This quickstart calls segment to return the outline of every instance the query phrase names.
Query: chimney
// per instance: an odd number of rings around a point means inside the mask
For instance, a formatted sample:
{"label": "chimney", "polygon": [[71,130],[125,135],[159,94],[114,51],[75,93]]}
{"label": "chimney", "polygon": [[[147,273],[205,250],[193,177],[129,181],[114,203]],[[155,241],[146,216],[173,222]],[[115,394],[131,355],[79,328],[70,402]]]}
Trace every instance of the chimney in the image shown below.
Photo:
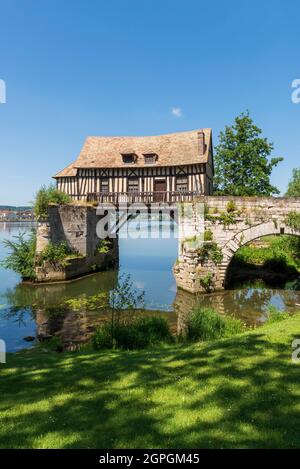
{"label": "chimney", "polygon": [[201,132],[198,132],[198,147],[199,155],[202,156],[205,154],[206,147],[205,142],[205,135],[203,131],[199,131]]}

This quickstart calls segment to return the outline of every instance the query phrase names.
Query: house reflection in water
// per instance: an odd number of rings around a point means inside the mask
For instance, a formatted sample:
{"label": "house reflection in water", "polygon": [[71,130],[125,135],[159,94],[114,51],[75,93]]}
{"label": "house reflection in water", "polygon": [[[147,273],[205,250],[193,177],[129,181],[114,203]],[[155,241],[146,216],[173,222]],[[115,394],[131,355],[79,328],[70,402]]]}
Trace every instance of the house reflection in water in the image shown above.
{"label": "house reflection in water", "polygon": [[93,313],[84,311],[74,311],[66,309],[56,314],[48,309],[38,309],[36,313],[37,337],[41,342],[53,336],[59,336],[65,350],[76,350],[78,346],[88,342],[90,340],[95,329],[109,319],[110,315],[108,312],[101,311],[100,315],[98,311]]}

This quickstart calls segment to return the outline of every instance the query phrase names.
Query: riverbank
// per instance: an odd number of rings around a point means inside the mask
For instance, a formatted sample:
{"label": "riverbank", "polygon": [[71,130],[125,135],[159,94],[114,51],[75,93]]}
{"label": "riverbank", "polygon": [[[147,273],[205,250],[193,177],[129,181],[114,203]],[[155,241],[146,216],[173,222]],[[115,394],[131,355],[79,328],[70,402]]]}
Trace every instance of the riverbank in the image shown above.
{"label": "riverbank", "polygon": [[244,280],[258,278],[262,279],[271,284],[275,282],[282,282],[290,280],[294,280],[300,277],[300,242],[297,237],[287,236],[279,237],[273,236],[269,236],[256,241],[240,248],[234,257],[230,266],[228,274],[227,283],[229,284],[237,279]]}
{"label": "riverbank", "polygon": [[299,421],[300,365],[291,361],[292,341],[300,335],[300,313],[289,318],[225,340],[179,347],[173,346],[135,352],[110,351],[100,352],[54,353],[37,348],[8,356],[6,365],[0,365],[0,411],[1,417],[0,448],[198,448],[295,448],[300,446]]}

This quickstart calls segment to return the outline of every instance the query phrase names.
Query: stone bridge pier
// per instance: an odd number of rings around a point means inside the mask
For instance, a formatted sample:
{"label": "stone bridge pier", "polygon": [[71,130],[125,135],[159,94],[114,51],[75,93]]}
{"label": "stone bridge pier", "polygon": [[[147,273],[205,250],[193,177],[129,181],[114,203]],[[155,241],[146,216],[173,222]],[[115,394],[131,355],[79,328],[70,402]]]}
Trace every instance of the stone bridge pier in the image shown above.
{"label": "stone bridge pier", "polygon": [[179,210],[179,248],[178,259],[173,269],[178,287],[193,293],[221,290],[225,288],[227,274],[229,266],[233,257],[240,247],[258,238],[270,235],[293,235],[300,236],[300,198],[244,197],[212,197],[201,197],[194,201],[181,204]]}
{"label": "stone bridge pier", "polygon": [[35,270],[37,283],[50,282],[63,282],[109,268],[118,265],[119,259],[119,252],[118,237],[110,238],[110,244],[108,248],[101,251],[101,241],[97,234],[97,226],[103,217],[103,215],[98,215],[95,207],[87,205],[68,204],[64,205],[55,205],[53,204],[48,207],[48,221],[38,223],[37,234],[36,256],[37,260],[39,256],[49,244],[58,245],[63,242],[71,249],[72,255],[62,263],[50,261],[43,261],[41,264],[37,263]]}

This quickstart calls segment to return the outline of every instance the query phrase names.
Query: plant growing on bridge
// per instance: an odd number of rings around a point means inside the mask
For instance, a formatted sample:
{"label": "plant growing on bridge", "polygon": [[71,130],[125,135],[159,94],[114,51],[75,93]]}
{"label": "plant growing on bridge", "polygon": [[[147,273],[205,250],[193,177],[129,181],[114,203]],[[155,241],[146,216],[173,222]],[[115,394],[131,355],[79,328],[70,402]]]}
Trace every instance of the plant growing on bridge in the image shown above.
{"label": "plant growing on bridge", "polygon": [[203,243],[202,247],[198,249],[198,253],[203,262],[204,261],[209,259],[211,260],[216,264],[218,264],[222,262],[223,258],[222,250],[221,249],[217,244],[216,242],[206,242],[204,243]]}
{"label": "plant growing on bridge", "polygon": [[225,229],[230,227],[232,225],[236,224],[236,220],[237,221],[235,216],[234,213],[230,213],[222,212],[221,213],[217,218],[218,221],[223,224],[223,225]]}
{"label": "plant growing on bridge", "polygon": [[56,204],[61,205],[72,202],[72,200],[70,196],[62,192],[58,191],[55,185],[51,184],[49,187],[43,186],[41,188],[37,193],[34,200],[33,205],[34,214],[37,220],[43,220],[47,219],[48,213],[48,206],[51,204]]}
{"label": "plant growing on bridge", "polygon": [[210,292],[212,290],[213,284],[213,274],[210,272],[204,276],[204,277],[200,279],[200,283],[203,288],[204,288],[206,292]]}
{"label": "plant growing on bridge", "polygon": [[42,253],[38,254],[36,261],[37,265],[41,265],[45,261],[51,262],[53,264],[57,264],[63,267],[67,266],[67,261],[72,258],[79,257],[79,254],[70,248],[66,242],[62,242],[58,244],[49,243],[45,248]]}
{"label": "plant growing on bridge", "polygon": [[231,213],[236,211],[237,210],[236,203],[232,200],[230,200],[227,204],[226,209],[228,213]]}
{"label": "plant growing on bridge", "polygon": [[206,221],[210,221],[214,226],[218,221],[224,225],[224,229],[236,223],[236,215],[238,215],[237,211],[236,213],[235,203],[234,206],[230,204],[229,207],[229,211],[227,206],[227,212],[223,211],[219,213],[221,214],[215,214],[217,215],[210,214],[208,208],[204,211],[204,217]]}
{"label": "plant growing on bridge", "polygon": [[101,239],[98,244],[97,249],[97,253],[102,254],[107,254],[112,248],[112,240],[107,238],[105,239]]}
{"label": "plant growing on bridge", "polygon": [[211,230],[209,229],[207,230],[205,230],[204,235],[204,241],[212,241],[213,239],[213,234]]}
{"label": "plant growing on bridge", "polygon": [[279,190],[271,184],[270,177],[273,169],[284,158],[275,158],[269,159],[274,147],[267,139],[261,137],[262,131],[255,125],[248,112],[235,118],[235,123],[231,126],[226,126],[225,130],[219,134],[219,144],[215,150],[215,194],[224,195],[249,196],[269,196],[273,194],[278,194]]}

